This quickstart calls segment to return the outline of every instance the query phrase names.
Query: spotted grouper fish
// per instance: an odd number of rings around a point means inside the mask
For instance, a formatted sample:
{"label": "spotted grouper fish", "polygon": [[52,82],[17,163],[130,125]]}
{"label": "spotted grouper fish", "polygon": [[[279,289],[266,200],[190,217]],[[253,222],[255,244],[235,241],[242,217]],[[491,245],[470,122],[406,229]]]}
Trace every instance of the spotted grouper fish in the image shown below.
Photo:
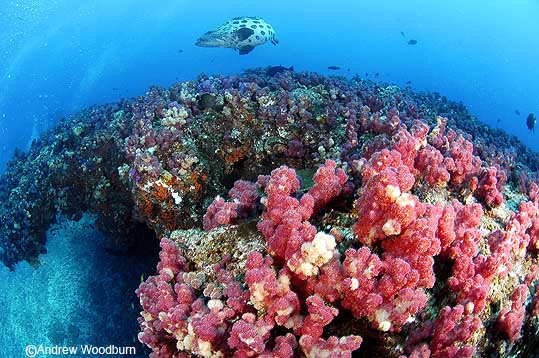
{"label": "spotted grouper fish", "polygon": [[275,46],[278,42],[275,31],[272,26],[262,19],[258,17],[237,17],[220,26],[214,30],[207,32],[196,41],[196,46],[207,47],[217,47],[238,49],[240,55],[245,55],[252,51],[256,46],[261,45],[270,40]]}

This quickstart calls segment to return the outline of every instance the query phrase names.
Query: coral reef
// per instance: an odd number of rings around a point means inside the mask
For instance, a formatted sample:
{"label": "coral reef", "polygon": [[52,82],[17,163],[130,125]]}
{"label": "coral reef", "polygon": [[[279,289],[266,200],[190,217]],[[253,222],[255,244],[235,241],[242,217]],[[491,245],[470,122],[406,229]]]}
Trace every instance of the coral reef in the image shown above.
{"label": "coral reef", "polygon": [[28,153],[17,152],[0,179],[0,260],[11,269],[19,261],[25,260],[33,264],[38,264],[38,255],[45,251],[45,233],[56,220],[56,215],[60,213],[69,218],[78,219],[87,211],[97,214],[96,225],[101,231],[115,238],[121,243],[128,243],[138,224],[132,218],[133,203],[128,186],[123,182],[118,174],[118,169],[125,161],[123,138],[131,129],[130,118],[124,115],[121,109],[128,103],[123,102],[112,105],[91,108],[62,121],[57,126],[34,141]]}
{"label": "coral reef", "polygon": [[539,349],[538,285],[539,210],[538,159],[515,139],[478,123],[463,107],[436,94],[422,94],[362,80],[323,77],[313,73],[284,72],[268,78],[263,70],[252,70],[240,76],[205,76],[164,89],[153,88],[142,97],[76,115],[35,143],[29,154],[18,154],[0,183],[1,259],[8,267],[20,260],[34,261],[44,245],[40,231],[52,223],[56,212],[78,215],[83,211],[95,212],[112,239],[122,242],[136,223],[147,225],[161,240],[161,253],[156,275],[148,278],[137,290],[142,308],[139,340],[152,349],[151,357],[344,357],[368,355],[375,357],[407,357],[536,356]]}

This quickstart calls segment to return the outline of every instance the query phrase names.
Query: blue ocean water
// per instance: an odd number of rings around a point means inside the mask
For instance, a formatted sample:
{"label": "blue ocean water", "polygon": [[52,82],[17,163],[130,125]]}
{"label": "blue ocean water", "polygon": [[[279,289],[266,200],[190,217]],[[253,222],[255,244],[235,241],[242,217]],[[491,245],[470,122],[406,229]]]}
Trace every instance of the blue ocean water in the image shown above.
{"label": "blue ocean water", "polygon": [[[39,267],[35,268],[24,262],[18,264],[12,273],[5,266],[0,267],[0,280],[1,284],[0,307],[3,333],[0,337],[0,357],[24,357],[28,346],[45,347],[62,346],[79,348],[83,345],[106,346],[110,345],[135,347],[140,356],[144,355],[145,349],[135,338],[139,330],[136,319],[139,314],[138,299],[134,292],[142,276],[146,277],[154,271],[158,254],[144,249],[144,254],[155,258],[147,260],[136,254],[128,256],[116,255],[110,249],[110,241],[94,228],[94,217],[87,215],[77,222],[63,219],[49,230],[47,240],[47,254],[42,255]],[[37,354],[36,357],[53,357],[59,355],[51,354]]]}
{"label": "blue ocean water", "polygon": [[[0,165],[1,173],[16,147],[27,149],[31,141],[65,115],[97,103],[104,103],[142,94],[152,85],[168,86],[175,82],[194,78],[200,73],[236,74],[248,68],[272,65],[293,66],[297,69],[350,77],[355,75],[405,86],[408,82],[415,90],[438,92],[453,100],[461,101],[482,121],[516,135],[533,150],[539,150],[537,135],[526,128],[525,119],[529,112],[539,113],[539,41],[539,2],[530,0],[504,1],[474,1],[382,0],[374,2],[336,0],[331,2],[318,0],[257,2],[246,0],[226,1],[143,1],[5,0],[0,3]],[[114,331],[112,322],[99,320],[105,310],[91,296],[104,285],[115,285],[92,280],[98,277],[110,277],[120,267],[130,267],[131,282],[137,282],[138,274],[153,265],[133,269],[128,259],[99,259],[100,251],[98,233],[85,233],[93,239],[73,242],[72,246],[58,247],[70,237],[69,232],[59,231],[65,241],[49,240],[43,261],[47,264],[36,270],[23,263],[14,272],[0,271],[3,293],[0,297],[0,314],[7,318],[1,357],[16,357],[27,343],[59,343],[62,338],[95,334],[93,338],[100,337],[104,330]],[[265,44],[244,57],[232,50],[194,47],[197,36],[238,15],[261,16],[275,27],[280,45]],[[101,302],[109,307],[118,305],[118,317],[131,310],[132,290],[128,284],[109,297],[101,297]],[[80,317],[85,323],[72,329],[66,318]],[[85,257],[85,265],[69,260],[79,256]],[[131,292],[128,301],[118,303],[127,291]],[[327,66],[339,66],[341,70],[331,71]],[[9,345],[18,336],[15,346]]]}

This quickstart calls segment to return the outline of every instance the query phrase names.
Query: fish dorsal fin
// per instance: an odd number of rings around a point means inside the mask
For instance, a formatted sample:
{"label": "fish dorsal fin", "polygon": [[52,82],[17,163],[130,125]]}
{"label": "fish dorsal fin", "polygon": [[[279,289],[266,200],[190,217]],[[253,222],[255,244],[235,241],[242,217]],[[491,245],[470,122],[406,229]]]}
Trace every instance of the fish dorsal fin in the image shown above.
{"label": "fish dorsal fin", "polygon": [[239,40],[242,41],[246,40],[250,36],[254,33],[254,32],[255,31],[249,28],[245,27],[237,30],[236,29],[236,34]]}
{"label": "fish dorsal fin", "polygon": [[244,46],[240,48],[239,49],[239,54],[242,55],[248,54],[250,52],[254,49],[254,46],[246,45],[248,46]]}

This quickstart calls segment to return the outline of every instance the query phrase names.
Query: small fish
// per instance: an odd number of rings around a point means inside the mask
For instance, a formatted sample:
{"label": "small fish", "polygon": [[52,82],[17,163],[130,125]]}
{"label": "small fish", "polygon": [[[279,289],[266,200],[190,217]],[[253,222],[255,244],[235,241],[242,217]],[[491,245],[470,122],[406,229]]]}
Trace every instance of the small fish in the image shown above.
{"label": "small fish", "polygon": [[334,65],[326,67],[330,70],[338,70],[342,69],[338,66],[335,66]]}
{"label": "small fish", "polygon": [[199,109],[204,110],[208,109],[212,109],[215,107],[216,103],[216,97],[213,95],[209,93],[205,93],[201,95],[200,95],[197,102]]}
{"label": "small fish", "polygon": [[178,52],[178,53],[182,53],[185,51],[183,49],[179,49]]}
{"label": "small fish", "polygon": [[215,29],[207,32],[196,41],[196,46],[205,47],[211,47],[230,48],[238,50],[240,55],[245,55],[252,51],[256,46],[261,45],[269,41],[276,46],[278,42],[275,31],[272,26],[262,19],[258,17],[245,17],[237,17],[221,25]]}
{"label": "small fish", "polygon": [[140,282],[144,282],[144,274],[142,273],[140,277]]}
{"label": "small fish", "polygon": [[413,82],[409,80],[405,83],[408,85],[409,85]]}
{"label": "small fish", "polygon": [[273,77],[278,74],[281,73],[288,71],[294,71],[294,66],[292,66],[288,68],[281,66],[270,66],[266,71],[266,75],[270,77]]}
{"label": "small fish", "polygon": [[350,68],[347,68],[347,72],[350,72]]}
{"label": "small fish", "polygon": [[369,75],[369,73],[367,71],[365,74],[365,77],[368,77]]}
{"label": "small fish", "polygon": [[419,42],[417,40],[413,39],[412,39],[408,41],[408,45],[415,45]]}
{"label": "small fish", "polygon": [[527,117],[526,122],[527,128],[533,133],[534,133],[534,129],[536,121],[536,119],[533,113],[530,113]]}
{"label": "small fish", "polygon": [[379,74],[377,71],[374,76],[377,78],[379,75]]}
{"label": "small fish", "polygon": [[401,36],[404,37],[405,37],[405,33],[402,31],[400,31]]}
{"label": "small fish", "polygon": [[135,303],[131,302],[131,308],[134,312],[135,309],[134,304]]}
{"label": "small fish", "polygon": [[518,109],[514,111],[515,114],[519,116],[521,115],[520,111]]}

